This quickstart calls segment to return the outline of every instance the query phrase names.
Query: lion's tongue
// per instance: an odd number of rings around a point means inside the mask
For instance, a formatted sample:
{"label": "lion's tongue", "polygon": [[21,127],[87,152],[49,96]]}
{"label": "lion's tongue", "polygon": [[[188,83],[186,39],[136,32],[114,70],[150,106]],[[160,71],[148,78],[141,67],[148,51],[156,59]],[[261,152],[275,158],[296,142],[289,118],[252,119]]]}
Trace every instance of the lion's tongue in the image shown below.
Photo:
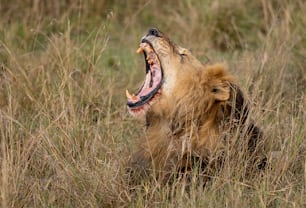
{"label": "lion's tongue", "polygon": [[[128,102],[133,103],[135,103],[141,100],[141,97],[146,96],[154,90],[160,82],[162,78],[161,71],[161,69],[155,64],[150,67],[150,71],[146,74],[145,81],[141,89],[138,93],[137,95],[130,95],[127,90],[126,95],[128,99]],[[152,79],[152,86],[150,86],[151,81]]]}
{"label": "lion's tongue", "polygon": [[150,90],[151,75],[150,70],[146,75],[145,81],[143,86],[139,93],[136,95],[139,97],[147,95],[149,92],[150,94],[151,88]]}

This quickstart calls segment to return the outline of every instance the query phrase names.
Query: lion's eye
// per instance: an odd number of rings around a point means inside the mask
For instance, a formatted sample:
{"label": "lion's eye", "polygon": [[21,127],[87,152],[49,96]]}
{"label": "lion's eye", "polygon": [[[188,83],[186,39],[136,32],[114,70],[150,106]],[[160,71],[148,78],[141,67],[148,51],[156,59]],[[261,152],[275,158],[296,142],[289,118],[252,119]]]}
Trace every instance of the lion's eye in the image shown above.
{"label": "lion's eye", "polygon": [[216,93],[218,92],[218,89],[217,88],[213,88],[211,91],[211,92]]}
{"label": "lion's eye", "polygon": [[179,53],[180,57],[181,60],[180,60],[182,64],[184,62],[186,55],[187,54]]}
{"label": "lion's eye", "polygon": [[186,59],[184,58],[187,57],[187,54],[181,53],[179,54],[181,58],[181,62],[182,62]]}

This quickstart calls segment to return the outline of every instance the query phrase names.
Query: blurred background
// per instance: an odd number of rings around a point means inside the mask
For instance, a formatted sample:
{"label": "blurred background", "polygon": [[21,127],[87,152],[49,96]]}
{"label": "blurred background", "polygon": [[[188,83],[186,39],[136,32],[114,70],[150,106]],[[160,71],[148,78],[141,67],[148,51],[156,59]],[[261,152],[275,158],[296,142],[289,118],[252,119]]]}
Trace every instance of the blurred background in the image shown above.
{"label": "blurred background", "polygon": [[[143,207],[147,206],[186,207],[239,207],[303,207],[305,203],[305,182],[306,178],[305,155],[306,31],[306,2],[302,0],[193,0],[174,1],[154,0],[131,0],[127,1],[115,0],[0,0],[0,135],[1,143],[0,158],[1,170],[0,175],[1,207]],[[281,152],[277,160],[265,173],[263,178],[253,181],[241,181],[239,168],[228,167],[225,175],[220,175],[203,190],[195,190],[190,195],[179,192],[174,193],[155,184],[148,184],[143,191],[131,194],[124,178],[123,165],[135,147],[136,139],[143,137],[143,124],[130,118],[125,109],[125,89],[137,90],[144,77],[144,60],[136,54],[140,39],[150,27],[157,27],[176,43],[188,49],[203,62],[225,62],[245,92],[253,108],[252,115],[257,123],[264,130],[268,150]]]}

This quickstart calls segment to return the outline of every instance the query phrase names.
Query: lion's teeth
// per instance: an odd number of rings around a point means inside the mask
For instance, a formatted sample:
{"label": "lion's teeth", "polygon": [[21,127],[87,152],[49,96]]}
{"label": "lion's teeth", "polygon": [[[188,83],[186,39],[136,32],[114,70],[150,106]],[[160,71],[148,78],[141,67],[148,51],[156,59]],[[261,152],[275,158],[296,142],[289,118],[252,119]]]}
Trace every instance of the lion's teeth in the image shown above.
{"label": "lion's teeth", "polygon": [[132,98],[132,94],[131,96],[127,89],[126,88],[126,96],[129,100],[130,99]]}
{"label": "lion's teeth", "polygon": [[154,61],[149,55],[146,59],[149,64],[155,63],[154,62]]}
{"label": "lion's teeth", "polygon": [[137,96],[134,94],[131,95],[128,91],[127,89],[126,92],[126,97],[131,100],[134,101],[138,100],[137,99]]}
{"label": "lion's teeth", "polygon": [[139,54],[139,53],[143,52],[143,48],[141,47],[139,47],[136,52]]}

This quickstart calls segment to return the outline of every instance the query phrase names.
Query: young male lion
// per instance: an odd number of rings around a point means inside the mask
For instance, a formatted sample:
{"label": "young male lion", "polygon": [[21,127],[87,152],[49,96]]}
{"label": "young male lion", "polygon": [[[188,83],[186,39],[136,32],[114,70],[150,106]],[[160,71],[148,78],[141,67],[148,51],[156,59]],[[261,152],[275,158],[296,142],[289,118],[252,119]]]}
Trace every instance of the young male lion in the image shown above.
{"label": "young male lion", "polygon": [[257,152],[261,131],[251,122],[247,122],[249,113],[247,105],[241,91],[224,66],[220,64],[210,65],[203,65],[186,49],[174,44],[157,29],[150,29],[142,39],[138,53],[144,52],[146,67],[146,75],[144,83],[138,92],[132,95],[126,90],[128,110],[132,115],[146,120],[146,132],[140,142],[140,148],[134,155],[131,162],[132,170],[141,174],[147,174],[149,169],[161,178],[167,178],[172,171],[184,171],[192,169],[195,161],[202,161],[201,164],[207,165],[209,157],[224,144],[224,132],[237,132],[238,128],[245,132],[244,136],[248,148],[249,156],[254,158],[252,164],[259,163]]}

